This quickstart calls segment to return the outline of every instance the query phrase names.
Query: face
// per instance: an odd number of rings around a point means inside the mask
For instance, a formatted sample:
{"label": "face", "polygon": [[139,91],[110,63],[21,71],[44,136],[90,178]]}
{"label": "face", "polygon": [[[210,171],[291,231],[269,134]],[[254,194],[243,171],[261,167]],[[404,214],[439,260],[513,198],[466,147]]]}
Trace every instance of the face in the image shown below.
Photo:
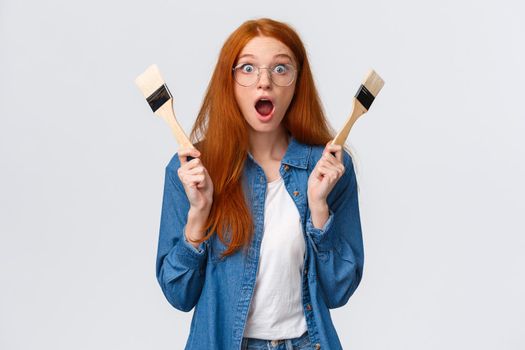
{"label": "face", "polygon": [[286,45],[274,38],[261,36],[257,36],[248,42],[241,52],[235,66],[241,66],[244,72],[249,72],[258,67],[266,67],[270,69],[261,69],[259,80],[251,86],[243,86],[235,82],[234,91],[237,103],[245,119],[250,126],[252,131],[266,133],[278,130],[294,95],[297,72],[293,81],[289,86],[279,86],[272,82],[270,75],[272,68],[275,76],[282,73],[286,64],[297,67],[293,53]]}

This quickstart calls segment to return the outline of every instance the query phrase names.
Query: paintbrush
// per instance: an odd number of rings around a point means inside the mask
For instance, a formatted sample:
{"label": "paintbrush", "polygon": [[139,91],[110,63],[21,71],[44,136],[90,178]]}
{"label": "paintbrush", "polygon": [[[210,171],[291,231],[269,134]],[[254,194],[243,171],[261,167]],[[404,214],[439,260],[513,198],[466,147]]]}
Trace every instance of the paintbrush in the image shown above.
{"label": "paintbrush", "polygon": [[372,103],[384,84],[383,80],[374,70],[370,70],[364,79],[352,101],[352,111],[340,132],[339,132],[331,143],[343,146],[348,136],[353,125],[358,118],[368,111]]}
{"label": "paintbrush", "polygon": [[135,79],[135,83],[139,88],[146,99],[152,110],[155,114],[163,118],[171,128],[174,135],[177,141],[182,148],[194,148],[189,139],[176,119],[173,107],[173,98],[164,80],[161,75],[157,65],[153,64],[147,68],[144,72]]}

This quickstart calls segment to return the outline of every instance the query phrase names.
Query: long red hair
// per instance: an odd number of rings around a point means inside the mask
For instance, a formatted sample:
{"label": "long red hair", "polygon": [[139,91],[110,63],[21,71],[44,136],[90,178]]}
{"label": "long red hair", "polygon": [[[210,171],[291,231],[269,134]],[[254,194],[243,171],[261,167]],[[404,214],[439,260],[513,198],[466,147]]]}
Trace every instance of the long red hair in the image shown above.
{"label": "long red hair", "polygon": [[214,186],[213,202],[206,226],[208,234],[198,242],[204,241],[216,232],[223,243],[227,245],[227,249],[223,252],[223,256],[231,255],[241,248],[249,245],[253,234],[253,223],[250,211],[246,201],[242,187],[243,170],[249,149],[248,126],[236,102],[234,91],[233,69],[241,51],[250,40],[257,36],[273,37],[286,45],[295,55],[298,73],[294,95],[282,123],[290,134],[300,142],[313,145],[324,145],[333,138],[333,133],[325,117],[314,82],[304,46],[297,33],[287,24],[264,18],[262,19],[246,21],[229,36],[222,48],[200,110],[190,136],[201,153],[201,160],[208,171]]}

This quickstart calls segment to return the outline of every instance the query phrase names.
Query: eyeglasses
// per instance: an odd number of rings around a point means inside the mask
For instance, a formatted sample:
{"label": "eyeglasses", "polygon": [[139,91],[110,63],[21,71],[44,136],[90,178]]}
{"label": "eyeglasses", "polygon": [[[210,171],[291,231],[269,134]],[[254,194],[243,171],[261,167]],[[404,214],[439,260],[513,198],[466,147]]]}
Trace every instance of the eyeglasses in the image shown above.
{"label": "eyeglasses", "polygon": [[262,68],[269,70],[269,75],[271,82],[278,86],[284,87],[289,86],[293,83],[296,73],[295,67],[290,64],[277,64],[271,67],[257,67],[252,64],[242,63],[232,69],[235,81],[242,86],[247,87],[254,85],[259,81]]}

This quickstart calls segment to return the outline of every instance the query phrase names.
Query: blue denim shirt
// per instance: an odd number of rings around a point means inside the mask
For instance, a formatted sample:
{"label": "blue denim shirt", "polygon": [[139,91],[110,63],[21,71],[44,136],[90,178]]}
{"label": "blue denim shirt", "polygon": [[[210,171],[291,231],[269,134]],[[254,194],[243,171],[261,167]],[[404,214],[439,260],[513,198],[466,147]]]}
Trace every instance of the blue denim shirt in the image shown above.
{"label": "blue denim shirt", "polygon": [[[181,163],[176,154],[166,167],[164,190],[156,266],[156,275],[161,288],[169,303],[177,309],[186,312],[195,308],[185,349],[198,350],[210,349],[223,350],[240,349],[250,304],[254,290],[263,231],[265,197],[267,181],[263,170],[250,155],[245,163],[244,175],[245,195],[253,216],[255,234],[249,247],[221,259],[219,254],[227,248],[215,234],[197,248],[188,243],[183,234],[190,204],[176,172]],[[292,138],[281,162],[280,172],[286,187],[300,214],[306,247],[302,277],[302,303],[311,342],[317,349],[342,349],[328,310],[345,305],[360,283],[363,271],[364,255],[359,210],[356,178],[351,157],[344,151],[345,172],[328,196],[329,218],[322,229],[313,227],[307,201],[307,183],[309,175],[322,155],[324,147],[305,145]]]}

